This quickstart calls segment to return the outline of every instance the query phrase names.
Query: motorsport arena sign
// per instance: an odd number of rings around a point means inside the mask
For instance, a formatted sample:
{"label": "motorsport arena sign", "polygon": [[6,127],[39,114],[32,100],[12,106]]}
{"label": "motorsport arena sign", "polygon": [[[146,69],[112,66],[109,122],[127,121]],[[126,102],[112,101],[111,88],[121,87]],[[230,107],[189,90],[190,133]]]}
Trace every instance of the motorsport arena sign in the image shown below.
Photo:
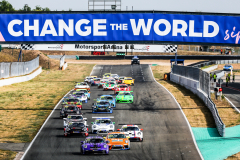
{"label": "motorsport arena sign", "polygon": [[102,42],[139,42],[145,41],[149,43],[158,42],[174,42],[199,43],[238,44],[240,36],[240,16],[224,16],[202,15],[178,14],[143,13],[126,13],[118,14],[107,13],[103,14],[0,14],[0,42],[17,42],[21,43],[34,42],[40,43],[53,42]]}

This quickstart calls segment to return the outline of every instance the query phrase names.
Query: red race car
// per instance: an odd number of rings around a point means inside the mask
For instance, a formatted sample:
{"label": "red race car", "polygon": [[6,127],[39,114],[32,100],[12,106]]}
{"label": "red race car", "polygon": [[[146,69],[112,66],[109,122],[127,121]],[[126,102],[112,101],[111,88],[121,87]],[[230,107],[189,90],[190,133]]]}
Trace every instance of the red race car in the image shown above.
{"label": "red race car", "polygon": [[118,84],[117,87],[114,88],[114,94],[118,94],[119,91],[131,91],[131,87],[126,84]]}

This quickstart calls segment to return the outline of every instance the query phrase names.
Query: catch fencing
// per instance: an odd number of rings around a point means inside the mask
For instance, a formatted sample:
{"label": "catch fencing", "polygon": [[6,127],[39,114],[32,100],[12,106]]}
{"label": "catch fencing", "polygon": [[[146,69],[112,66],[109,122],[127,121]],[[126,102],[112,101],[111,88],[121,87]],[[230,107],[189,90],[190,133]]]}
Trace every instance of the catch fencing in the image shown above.
{"label": "catch fencing", "polygon": [[6,63],[4,62],[0,63],[0,78],[6,78],[10,77],[17,76],[25,75],[30,73],[39,67],[39,55],[38,57],[30,61],[24,62],[16,62]]}
{"label": "catch fencing", "polygon": [[60,70],[62,68],[65,62],[65,53],[60,59]]}

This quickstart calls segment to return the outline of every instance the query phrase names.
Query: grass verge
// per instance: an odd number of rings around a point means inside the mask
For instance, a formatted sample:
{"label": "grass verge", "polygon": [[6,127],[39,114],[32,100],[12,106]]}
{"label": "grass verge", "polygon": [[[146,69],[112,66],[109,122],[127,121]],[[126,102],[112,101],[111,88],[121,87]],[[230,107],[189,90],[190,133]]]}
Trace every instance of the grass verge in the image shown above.
{"label": "grass verge", "polygon": [[240,160],[240,152],[236,154],[235,154],[231,156],[230,156],[226,159],[224,160]]}
{"label": "grass verge", "polygon": [[0,150],[0,159],[3,160],[10,160],[14,159],[17,153],[18,152],[12,151]]}
{"label": "grass verge", "polygon": [[46,118],[54,107],[58,102],[67,92],[73,88],[76,81],[81,81],[88,75],[89,75],[94,65],[92,64],[69,64],[68,68],[64,71],[58,70],[45,70],[38,76],[32,80],[25,82],[2,87],[0,91],[0,101],[1,105],[0,110],[0,126],[1,130],[0,139],[0,143],[19,143],[30,142],[34,137],[37,132],[44,122]]}
{"label": "grass verge", "polygon": [[166,73],[170,72],[170,67],[162,66],[152,66],[152,69],[155,79],[171,92],[181,106],[183,111],[192,127],[215,127],[214,119],[213,118],[210,111],[209,110],[205,105],[201,99],[199,98],[189,90],[182,86],[177,84],[170,81],[164,81],[163,79],[164,73]]}

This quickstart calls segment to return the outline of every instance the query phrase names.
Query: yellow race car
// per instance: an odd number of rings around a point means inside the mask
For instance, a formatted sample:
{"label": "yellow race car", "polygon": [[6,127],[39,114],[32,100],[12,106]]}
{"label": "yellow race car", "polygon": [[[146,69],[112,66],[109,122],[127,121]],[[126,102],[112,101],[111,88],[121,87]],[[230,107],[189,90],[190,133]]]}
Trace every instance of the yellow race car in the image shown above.
{"label": "yellow race car", "polygon": [[111,73],[106,73],[102,76],[105,77],[110,77],[111,75]]}
{"label": "yellow race car", "polygon": [[130,85],[134,85],[134,79],[131,78],[133,77],[125,77],[122,83]]}

